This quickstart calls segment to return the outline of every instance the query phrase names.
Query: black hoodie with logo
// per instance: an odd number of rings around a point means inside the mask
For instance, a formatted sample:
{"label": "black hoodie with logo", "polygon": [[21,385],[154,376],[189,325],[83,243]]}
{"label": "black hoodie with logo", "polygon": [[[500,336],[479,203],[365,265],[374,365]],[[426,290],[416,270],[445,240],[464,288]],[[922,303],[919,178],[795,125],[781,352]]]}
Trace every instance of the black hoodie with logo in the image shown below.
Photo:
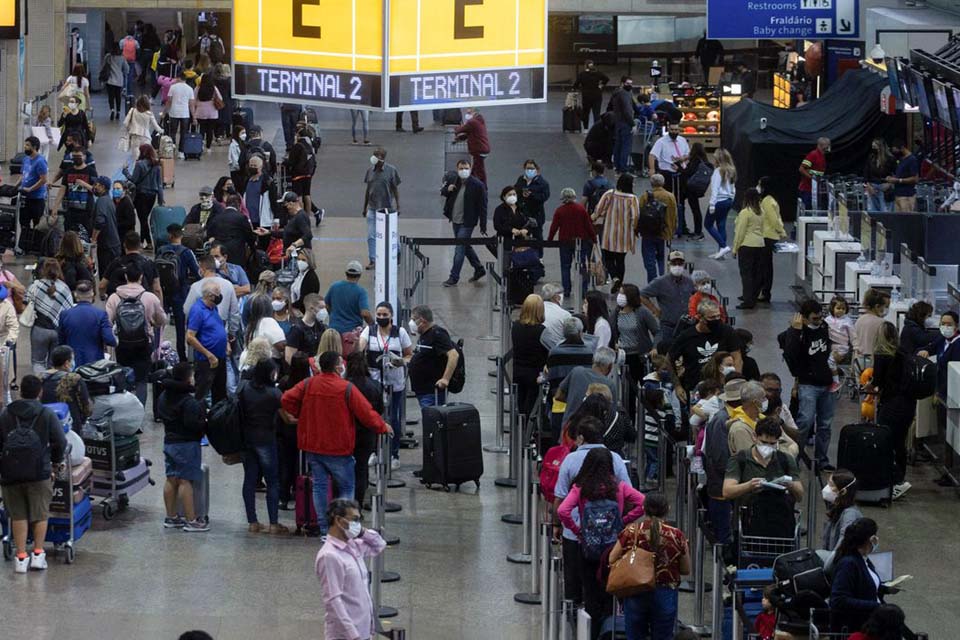
{"label": "black hoodie with logo", "polygon": [[828,361],[832,348],[828,326],[822,322],[818,329],[811,329],[805,325],[799,330],[792,327],[788,328],[780,337],[780,343],[787,363],[791,373],[797,380],[799,384],[823,387],[832,384],[832,373]]}

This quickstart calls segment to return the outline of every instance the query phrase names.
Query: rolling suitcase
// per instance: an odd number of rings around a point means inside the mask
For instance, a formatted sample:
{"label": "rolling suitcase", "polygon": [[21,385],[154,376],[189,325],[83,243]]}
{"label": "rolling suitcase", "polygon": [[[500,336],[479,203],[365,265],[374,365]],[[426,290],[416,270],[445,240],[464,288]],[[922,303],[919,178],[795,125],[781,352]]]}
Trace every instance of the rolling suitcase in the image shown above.
{"label": "rolling suitcase", "polygon": [[580,108],[572,107],[565,107],[563,110],[563,132],[582,132],[582,117]]}
{"label": "rolling suitcase", "polygon": [[162,158],[160,161],[162,174],[163,186],[167,188],[175,188],[175,158]]}
{"label": "rolling suitcase", "polygon": [[108,475],[95,472],[93,476],[92,495],[105,497],[124,496],[131,497],[143,489],[151,483],[149,465],[147,459],[140,459],[137,464],[124,470],[118,470],[116,478],[116,494],[112,494],[113,486]]}
{"label": "rolling suitcase", "polygon": [[451,403],[441,406],[426,407],[422,409],[423,441],[423,465],[420,480],[427,486],[438,484],[448,491],[451,484],[455,485],[457,490],[463,482],[473,481],[479,490],[479,481],[483,474],[483,463],[479,413],[473,405],[462,403]]}
{"label": "rolling suitcase", "polygon": [[[195,517],[199,520],[209,523],[209,494],[210,496],[209,468],[207,464],[201,462],[201,467],[202,477],[200,482],[192,482]],[[186,517],[182,507],[182,504],[178,498],[177,505],[177,513],[182,517]]]}
{"label": "rolling suitcase", "polygon": [[198,160],[202,157],[204,143],[203,136],[197,128],[192,127],[184,134],[183,141],[183,152],[186,159],[194,159]]}
{"label": "rolling suitcase", "polygon": [[857,501],[869,503],[891,503],[894,482],[893,477],[895,458],[892,436],[889,427],[867,423],[856,423],[844,426],[841,431],[838,445],[837,466],[851,471],[857,477]]}
{"label": "rolling suitcase", "polygon": [[509,270],[508,275],[508,302],[512,305],[522,305],[527,296],[534,292],[534,288],[535,280],[529,270],[514,267]]}
{"label": "rolling suitcase", "polygon": [[116,468],[118,472],[128,469],[137,465],[141,462],[140,453],[140,442],[138,436],[117,436],[112,439],[103,439],[84,438],[86,454],[91,460],[95,471],[109,473],[112,467],[112,456],[116,454]]}
{"label": "rolling suitcase", "polygon": [[174,206],[170,207],[162,206],[155,206],[150,213],[148,225],[149,225],[151,236],[154,241],[155,255],[159,255],[159,250],[164,246],[170,243],[167,228],[172,224],[184,225],[183,224],[187,215],[186,209],[181,206]]}

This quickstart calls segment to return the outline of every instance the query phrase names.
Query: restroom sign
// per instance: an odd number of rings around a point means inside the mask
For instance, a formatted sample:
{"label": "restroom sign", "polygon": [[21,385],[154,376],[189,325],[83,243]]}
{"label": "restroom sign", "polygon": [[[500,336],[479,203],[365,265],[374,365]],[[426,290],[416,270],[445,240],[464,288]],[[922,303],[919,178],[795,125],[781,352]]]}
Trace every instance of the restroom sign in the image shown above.
{"label": "restroom sign", "polygon": [[346,107],[400,110],[407,108],[439,108],[448,105],[545,101],[547,0],[234,0],[233,40],[235,96],[242,98],[324,104]]}

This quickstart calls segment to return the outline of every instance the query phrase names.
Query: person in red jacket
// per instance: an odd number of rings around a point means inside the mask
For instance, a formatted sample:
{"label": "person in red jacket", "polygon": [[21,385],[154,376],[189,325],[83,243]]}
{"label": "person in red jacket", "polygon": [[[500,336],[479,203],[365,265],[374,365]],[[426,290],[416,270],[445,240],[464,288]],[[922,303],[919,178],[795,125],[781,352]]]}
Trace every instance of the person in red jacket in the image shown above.
{"label": "person in red jacket", "polygon": [[577,192],[571,188],[564,188],[561,192],[561,198],[562,204],[555,211],[549,231],[548,240],[552,241],[559,234],[559,241],[565,244],[560,247],[561,277],[565,296],[570,298],[572,289],[570,271],[575,252],[575,243],[576,239],[581,239],[581,251],[579,259],[584,275],[582,283],[583,296],[585,295],[589,280],[585,270],[586,259],[591,253],[596,234],[589,214],[582,204],[577,202]]}
{"label": "person in red jacket", "polygon": [[485,170],[485,159],[491,151],[485,121],[479,110],[474,107],[469,107],[465,111],[463,124],[455,129],[456,139],[467,142],[468,151],[472,157],[473,161],[472,174],[487,186],[487,176]]}
{"label": "person in red jacket", "polygon": [[[297,419],[298,448],[305,452],[312,476],[313,500],[317,515],[326,513],[329,477],[333,479],[338,491],[335,498],[354,500],[355,475],[353,451],[355,446],[355,423],[378,433],[393,434],[392,429],[374,409],[361,392],[339,375],[343,365],[341,356],[335,352],[325,352],[316,360],[321,374],[302,381],[282,395],[282,408]],[[326,535],[327,522],[321,517],[318,522],[322,535]]]}

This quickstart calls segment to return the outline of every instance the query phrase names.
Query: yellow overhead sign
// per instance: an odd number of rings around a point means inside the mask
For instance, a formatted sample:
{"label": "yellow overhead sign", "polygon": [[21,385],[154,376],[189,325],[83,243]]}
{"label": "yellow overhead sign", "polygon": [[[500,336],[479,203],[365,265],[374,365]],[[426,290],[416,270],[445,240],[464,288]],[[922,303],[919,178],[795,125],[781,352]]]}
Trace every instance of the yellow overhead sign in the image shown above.
{"label": "yellow overhead sign", "polygon": [[0,0],[0,27],[14,27],[17,23],[17,0]]}

